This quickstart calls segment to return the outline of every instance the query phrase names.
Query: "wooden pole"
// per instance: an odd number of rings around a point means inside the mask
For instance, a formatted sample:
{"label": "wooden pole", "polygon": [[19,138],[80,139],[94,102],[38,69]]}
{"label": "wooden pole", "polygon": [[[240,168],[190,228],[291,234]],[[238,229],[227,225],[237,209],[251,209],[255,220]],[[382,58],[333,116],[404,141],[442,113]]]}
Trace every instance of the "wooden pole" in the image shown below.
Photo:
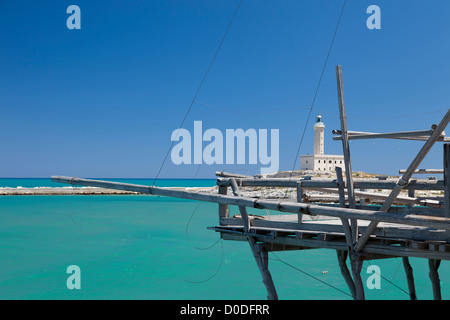
{"label": "wooden pole", "polygon": [[[342,140],[343,149],[345,166],[347,183],[347,190],[349,205],[349,207],[353,209],[356,208],[356,204],[354,192],[354,187],[353,182],[351,161],[349,145],[347,127],[347,119],[345,105],[344,92],[342,72],[342,68],[339,64],[336,68],[337,83],[338,93],[338,99],[340,119],[341,126]],[[358,235],[357,220],[352,218],[351,223],[352,238],[357,239]]]}
{"label": "wooden pole", "polygon": [[[438,138],[442,133],[450,121],[450,109],[449,109],[439,124],[433,132],[429,139],[424,145],[411,163],[407,170],[399,180],[394,188],[380,209],[380,211],[385,212],[389,209],[392,204],[403,188],[408,184],[411,177],[420,164],[432,147]],[[371,222],[368,227],[364,233],[359,240],[355,248],[356,251],[360,251],[376,228],[378,224],[377,222]]]}
{"label": "wooden pole", "polygon": [[[346,208],[345,197],[344,184],[342,172],[342,168],[340,167],[336,167],[336,171],[339,188],[339,199],[340,205],[342,208]],[[355,243],[355,239],[353,238],[353,234],[354,234],[351,229],[348,219],[344,218],[341,218],[341,222],[342,222],[347,243],[349,247],[349,252],[352,248],[354,243]]]}
{"label": "wooden pole", "polygon": [[[244,231],[247,235],[247,239],[256,262],[261,274],[263,278],[263,282],[266,288],[268,294],[267,299],[270,300],[278,300],[277,293],[270,272],[268,268],[268,253],[263,246],[258,245],[255,238],[253,236],[249,236],[248,234],[250,230],[250,223],[246,208],[245,206],[239,206],[244,225]],[[241,197],[240,191],[234,178],[231,178],[231,185],[234,196]]]}
{"label": "wooden pole", "polygon": [[[302,184],[300,180],[297,184],[297,201],[298,203],[302,203],[303,201],[303,195],[304,197],[302,186]],[[302,223],[303,214],[299,212],[298,215],[298,223]]]}
{"label": "wooden pole", "polygon": [[278,300],[278,296],[268,267],[268,263],[269,259],[268,256],[268,252],[265,246],[266,245],[261,245],[259,250],[258,250],[261,261],[263,278],[263,281],[266,286],[266,287],[268,294],[268,300]]}
{"label": "wooden pole", "polygon": [[344,208],[346,207],[345,192],[345,184],[343,178],[342,169],[341,167],[337,167],[335,168],[337,177],[338,190],[340,206]]}
{"label": "wooden pole", "polygon": [[[341,268],[341,272],[343,275],[352,293],[354,299],[362,300],[365,298],[364,289],[360,273],[362,265],[362,261],[357,261],[355,255],[350,255],[350,262],[352,270],[353,280],[351,277],[345,262],[343,263],[339,260],[339,264]],[[351,252],[354,245],[356,241],[355,234],[357,232],[352,232],[353,224],[351,227],[348,220],[349,219],[341,218],[348,247],[348,252]],[[341,207],[346,208],[345,200],[345,196],[344,183],[342,172],[342,168],[336,166],[336,171],[339,188],[339,198]],[[338,251],[338,260],[340,257]],[[347,256],[347,251],[345,256]]]}
{"label": "wooden pole", "polygon": [[[444,172],[444,170],[440,169],[419,169],[415,171],[414,170],[414,174],[443,174]],[[399,174],[402,174],[406,172],[406,170],[402,169],[400,171],[399,169]]]}
{"label": "wooden pole", "polygon": [[[401,132],[379,133],[367,132],[357,131],[348,131],[349,139],[356,136],[379,137],[391,137],[389,138],[398,137],[425,136],[429,136],[432,134],[432,130],[427,130],[407,131]],[[337,130],[332,130],[333,135],[341,135],[343,131]]]}
{"label": "wooden pole", "polygon": [[[229,216],[229,209],[227,204],[219,204],[219,219],[226,218],[230,217]],[[219,186],[219,188],[218,193],[222,195],[227,195],[228,191],[228,187],[226,186]]]}
{"label": "wooden pole", "polygon": [[[444,144],[443,149],[444,159],[443,163],[444,177],[444,199],[445,203],[444,214],[445,217],[450,218],[450,144]],[[449,242],[450,240],[450,231],[447,231],[447,242]]]}
{"label": "wooden pole", "polygon": [[417,298],[414,280],[413,274],[413,270],[409,262],[409,258],[407,257],[402,257],[403,264],[407,280],[410,298],[410,300],[417,300]]}
{"label": "wooden pole", "polygon": [[362,280],[361,275],[361,271],[363,263],[363,261],[361,260],[355,260],[354,258],[350,257],[351,261],[352,272],[355,285],[356,293],[356,299],[359,300],[365,300],[364,286]]}
{"label": "wooden pole", "polygon": [[357,297],[355,285],[352,278],[346,263],[348,252],[346,251],[340,250],[336,250],[340,269],[341,272],[354,299]]}
{"label": "wooden pole", "polygon": [[429,264],[429,276],[432,283],[433,293],[433,299],[436,300],[440,300],[442,299],[441,294],[440,280],[439,278],[438,269],[440,265],[441,260],[431,259],[428,260]]}
{"label": "wooden pole", "polygon": [[[355,300],[361,298],[361,287],[355,285],[356,282],[360,283],[360,276],[354,274],[355,280],[354,282],[352,278],[345,262],[348,254],[352,249],[355,242],[354,234],[349,223],[348,219],[342,218],[341,219],[348,247],[348,251],[337,250],[338,259],[341,272]],[[346,208],[345,198],[344,183],[341,167],[336,167],[336,171],[339,188],[339,198],[341,208]],[[355,262],[351,256],[350,261],[352,268],[352,273],[356,267]]]}
{"label": "wooden pole", "polygon": [[[239,206],[239,208],[243,222],[244,230],[247,234],[250,230],[250,222],[249,217],[246,210],[245,206]],[[234,178],[232,178],[231,181],[231,186],[234,196],[241,197],[240,191]]]}
{"label": "wooden pole", "polygon": [[[374,139],[395,139],[408,140],[423,141],[427,141],[432,134],[433,130],[426,130],[422,131],[412,131],[404,132],[382,133],[374,133],[364,132],[348,131],[348,139],[351,140]],[[448,142],[450,138],[445,137],[444,135],[440,135],[437,140],[440,141]],[[341,136],[337,136],[333,137],[333,140],[343,140],[342,134]],[[340,134],[343,132],[338,130],[333,130],[333,134]]]}
{"label": "wooden pole", "polygon": [[[347,119],[345,105],[342,71],[342,67],[337,65],[336,70],[338,93],[339,110],[342,136],[342,142],[347,182],[347,191],[349,204],[349,208],[354,209],[356,208],[356,204],[354,190],[350,152],[347,125]],[[356,298],[360,301],[365,299],[364,289],[361,276],[362,261],[359,261],[358,258],[352,255],[350,258],[351,262],[353,278],[356,292]],[[353,244],[358,238],[358,228],[357,219],[351,219],[351,237]]]}
{"label": "wooden pole", "polygon": [[247,236],[248,241],[253,255],[262,276],[264,285],[265,285],[268,294],[267,299],[270,300],[278,300],[278,296],[272,279],[271,274],[268,268],[268,254],[267,250],[262,249],[265,247],[258,246],[254,237]]}
{"label": "wooden pole", "polygon": [[302,204],[304,195],[302,187],[302,182],[300,181],[298,181],[296,186],[297,196],[297,202]]}

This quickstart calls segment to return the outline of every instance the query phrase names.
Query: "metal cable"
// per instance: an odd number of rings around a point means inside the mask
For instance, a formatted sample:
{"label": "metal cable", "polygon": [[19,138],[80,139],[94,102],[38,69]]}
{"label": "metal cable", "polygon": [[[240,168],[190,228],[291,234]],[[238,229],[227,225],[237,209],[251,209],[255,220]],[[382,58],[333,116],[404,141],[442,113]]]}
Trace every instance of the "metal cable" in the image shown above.
{"label": "metal cable", "polygon": [[272,251],[272,255],[273,255],[278,259],[271,259],[271,260],[280,262],[312,278],[313,279],[318,281],[340,292],[352,298],[353,300],[353,296],[350,294],[330,284],[325,281],[318,278],[292,265],[281,259],[273,252]]}

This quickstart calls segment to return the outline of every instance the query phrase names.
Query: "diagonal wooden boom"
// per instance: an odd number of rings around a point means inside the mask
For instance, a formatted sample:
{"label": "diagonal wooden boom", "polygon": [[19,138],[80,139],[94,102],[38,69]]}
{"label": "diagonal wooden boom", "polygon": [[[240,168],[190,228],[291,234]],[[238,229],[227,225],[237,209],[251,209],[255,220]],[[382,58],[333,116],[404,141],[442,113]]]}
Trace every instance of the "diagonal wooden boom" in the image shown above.
{"label": "diagonal wooden boom", "polygon": [[311,215],[321,215],[333,217],[374,221],[435,228],[439,229],[450,230],[450,218],[439,217],[420,215],[383,212],[379,211],[355,209],[316,205],[311,204],[275,201],[233,196],[211,193],[203,193],[183,190],[185,188],[165,188],[98,180],[85,179],[72,177],[55,176],[51,178],[53,182],[65,183],[80,186],[88,186],[131,191],[139,193],[172,197],[217,203],[220,204],[242,206],[270,210]]}

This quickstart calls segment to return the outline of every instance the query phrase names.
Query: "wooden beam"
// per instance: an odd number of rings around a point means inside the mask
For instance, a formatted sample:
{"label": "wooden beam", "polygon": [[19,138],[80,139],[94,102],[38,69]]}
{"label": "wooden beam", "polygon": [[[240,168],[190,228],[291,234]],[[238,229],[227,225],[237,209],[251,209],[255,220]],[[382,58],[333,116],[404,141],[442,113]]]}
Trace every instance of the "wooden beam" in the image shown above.
{"label": "wooden beam", "polygon": [[[394,203],[409,204],[422,204],[438,206],[441,205],[441,201],[433,199],[425,199],[413,197],[398,196],[394,201]],[[358,191],[354,191],[355,196],[366,199],[382,200],[386,200],[389,196],[389,195],[371,192]],[[329,193],[340,194],[341,191],[330,188],[310,188],[313,190],[322,191],[320,192]],[[415,191],[410,189],[409,191]]]}
{"label": "wooden beam", "polygon": [[[427,130],[423,131],[410,131],[404,132],[382,133],[356,132],[354,131],[348,133],[348,139],[351,140],[376,139],[393,139],[408,140],[423,141],[427,141],[432,134],[433,130]],[[333,137],[333,140],[343,140],[342,131],[333,130],[333,134],[340,134],[340,136]],[[437,139],[437,141],[441,141],[446,142],[450,141],[450,138],[445,137],[444,135],[440,135]]]}
{"label": "wooden beam", "polygon": [[[289,187],[296,188],[299,181],[302,181],[302,189],[317,188],[339,188],[338,183],[336,179],[306,179],[290,180],[286,178],[241,179],[236,177],[236,181],[243,187],[257,187],[261,186],[272,187]],[[393,189],[396,184],[396,180],[383,180],[368,178],[354,178],[353,181],[355,189]],[[444,190],[444,180],[425,180],[411,180],[409,184],[404,187],[404,189],[425,190]],[[230,186],[230,178],[217,178],[217,184]]]}
{"label": "wooden beam", "polygon": [[[342,68],[339,64],[336,68],[337,85],[339,110],[342,138],[342,142],[346,174],[347,186],[348,199],[349,203],[349,207],[353,209],[356,208],[356,204],[354,192],[354,186],[353,182],[351,160],[349,144],[348,140],[347,123],[347,119],[345,105],[344,92],[342,72]],[[357,239],[358,237],[357,219],[351,219],[351,225],[352,239]]]}
{"label": "wooden beam", "polygon": [[[348,133],[349,137],[357,136],[361,135],[372,136],[380,136],[397,137],[401,137],[422,136],[429,136],[432,134],[432,130],[428,130],[406,131],[402,132],[380,133],[367,132],[357,131],[352,131],[348,130]],[[337,135],[342,135],[342,131],[340,130],[332,130],[332,134]]]}
{"label": "wooden beam", "polygon": [[238,174],[233,173],[229,173],[222,171],[216,171],[215,175],[219,177],[223,177],[240,178],[250,178],[250,176]]}
{"label": "wooden beam", "polygon": [[[401,140],[416,141],[427,141],[429,137],[425,136],[423,137],[412,137],[386,138],[389,139]],[[436,141],[437,142],[450,142],[450,137],[438,137]],[[356,139],[356,135],[354,139],[353,137],[355,136],[349,136],[349,140],[359,140],[370,139],[368,138],[362,138]],[[332,138],[334,139],[332,140],[338,141],[342,140],[342,137],[341,136],[337,136]]]}
{"label": "wooden beam", "polygon": [[[444,172],[444,170],[442,169],[419,169],[413,172],[415,173],[412,174],[443,174]],[[400,170],[399,169],[399,174],[402,174],[406,172],[406,170],[404,169]]]}

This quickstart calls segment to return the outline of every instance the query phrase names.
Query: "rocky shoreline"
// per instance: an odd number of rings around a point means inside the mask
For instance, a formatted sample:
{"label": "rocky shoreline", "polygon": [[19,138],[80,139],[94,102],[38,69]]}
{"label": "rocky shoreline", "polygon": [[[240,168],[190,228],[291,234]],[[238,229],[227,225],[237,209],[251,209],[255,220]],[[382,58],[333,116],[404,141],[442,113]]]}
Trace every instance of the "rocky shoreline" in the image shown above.
{"label": "rocky shoreline", "polygon": [[[126,195],[141,194],[136,192],[130,191],[117,190],[97,187],[79,187],[68,186],[64,187],[37,187],[29,188],[19,187],[15,188],[7,187],[0,187],[0,196],[3,195]],[[192,187],[188,188],[172,187],[175,189],[183,189],[191,191],[204,192],[217,192],[217,187]]]}
{"label": "rocky shoreline", "polygon": [[[96,187],[64,186],[62,187],[36,187],[32,188],[18,187],[17,188],[7,187],[0,188],[0,195],[11,196],[19,195],[23,196],[28,195],[131,195],[140,193],[130,191],[116,190]],[[295,188],[263,187],[242,187],[240,190],[242,196],[252,198],[275,199],[284,199],[288,201],[296,201],[297,197],[297,192]],[[308,176],[313,179],[320,178],[336,179],[335,172],[293,171],[295,172],[288,171],[264,176],[268,178],[290,178],[295,179],[304,178]],[[334,202],[339,200],[337,194],[331,194],[321,191],[309,190],[305,193],[306,201],[318,199]],[[218,189],[217,185],[212,187],[189,187],[187,188],[173,187],[175,189],[182,189],[188,191],[218,194]],[[353,172],[354,178],[371,178],[398,179],[398,176],[383,176],[361,172]],[[429,191],[418,191],[415,197],[442,197],[441,192]],[[384,195],[389,195],[389,190],[372,190],[373,193]],[[401,195],[408,196],[405,190]]]}
{"label": "rocky shoreline", "polygon": [[20,187],[16,188],[4,187],[6,188],[0,188],[0,195],[112,195],[133,194],[137,194],[134,192],[108,189],[92,187],[44,187],[24,188]]}

